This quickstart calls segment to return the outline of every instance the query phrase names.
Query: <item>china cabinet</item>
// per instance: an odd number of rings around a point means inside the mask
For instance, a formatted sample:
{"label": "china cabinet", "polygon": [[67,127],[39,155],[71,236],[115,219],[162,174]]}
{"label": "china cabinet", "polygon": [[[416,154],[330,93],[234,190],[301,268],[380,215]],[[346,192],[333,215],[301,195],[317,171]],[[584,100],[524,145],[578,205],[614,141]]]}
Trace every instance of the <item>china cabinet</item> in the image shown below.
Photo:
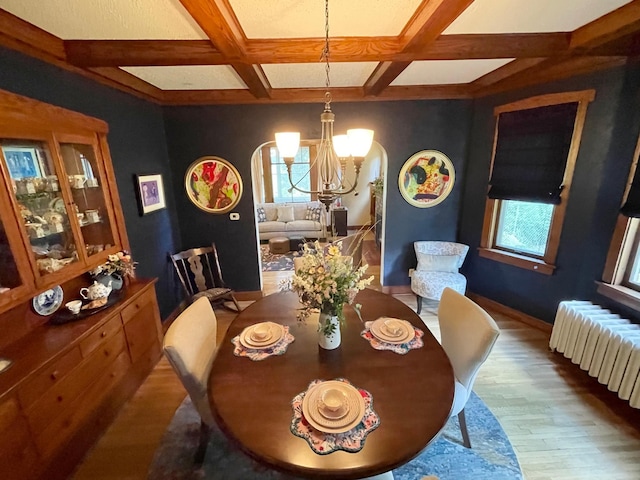
{"label": "china cabinet", "polygon": [[119,206],[119,202],[106,141],[107,124],[103,121],[6,92],[0,90],[0,197],[2,204],[0,215],[0,312],[42,291],[76,276],[103,262],[107,255],[129,247]]}
{"label": "china cabinet", "polygon": [[61,304],[80,298],[80,292],[89,285],[87,271],[104,262],[108,255],[129,247],[106,139],[108,125],[100,120],[0,90],[0,332],[0,363],[9,366],[0,372],[0,479],[65,479],[156,364],[161,354],[162,329],[153,279],[132,279],[104,308],[65,323],[56,321],[62,311],[36,309],[31,299],[48,290],[60,292]]}

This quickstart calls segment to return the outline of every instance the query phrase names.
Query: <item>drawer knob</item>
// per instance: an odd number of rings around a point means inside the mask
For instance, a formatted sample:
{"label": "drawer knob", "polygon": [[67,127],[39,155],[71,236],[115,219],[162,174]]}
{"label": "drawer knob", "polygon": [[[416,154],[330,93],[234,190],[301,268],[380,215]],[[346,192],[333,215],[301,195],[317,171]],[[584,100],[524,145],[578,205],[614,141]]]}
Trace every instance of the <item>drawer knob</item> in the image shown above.
{"label": "drawer knob", "polygon": [[107,332],[105,331],[104,330],[101,334],[102,339],[103,338],[107,336]]}
{"label": "drawer knob", "polygon": [[62,396],[58,396],[57,399],[58,402],[62,402],[63,401],[63,397]]}
{"label": "drawer knob", "polygon": [[53,380],[57,380],[59,375],[59,372],[56,370],[50,374],[50,378]]}

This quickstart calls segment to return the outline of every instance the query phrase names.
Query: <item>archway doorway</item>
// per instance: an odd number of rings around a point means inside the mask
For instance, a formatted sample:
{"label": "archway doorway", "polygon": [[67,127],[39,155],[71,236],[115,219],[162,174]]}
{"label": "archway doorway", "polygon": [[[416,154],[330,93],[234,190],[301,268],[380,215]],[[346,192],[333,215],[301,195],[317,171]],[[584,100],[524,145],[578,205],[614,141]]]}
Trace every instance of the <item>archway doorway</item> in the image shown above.
{"label": "archway doorway", "polygon": [[[377,265],[371,264],[370,269],[381,282],[384,277],[384,255],[387,179],[388,156],[386,151],[382,145],[375,141],[363,163],[356,192],[340,198],[340,204],[348,209],[347,224],[350,234],[361,228],[371,227],[371,233],[366,236],[367,248],[375,248],[377,252],[363,252],[365,260],[374,259]],[[277,180],[282,171],[277,161],[272,164],[264,157],[275,158],[278,152],[274,141],[270,141],[258,146],[254,151],[251,162],[252,192],[255,207],[254,214],[256,225],[256,238],[260,276],[260,288],[264,290],[265,275],[263,261],[265,242],[260,240],[257,207],[264,203],[283,201],[288,202],[296,202],[295,193],[288,190],[288,179],[284,183]],[[268,282],[278,282],[289,277],[293,271],[289,271],[273,274],[270,270],[267,274]],[[307,142],[310,146],[309,155],[314,158],[313,142]],[[382,188],[377,187],[378,195],[375,195],[376,185],[382,183]],[[327,225],[329,224],[331,216],[327,213]],[[326,233],[330,236],[331,232]]]}

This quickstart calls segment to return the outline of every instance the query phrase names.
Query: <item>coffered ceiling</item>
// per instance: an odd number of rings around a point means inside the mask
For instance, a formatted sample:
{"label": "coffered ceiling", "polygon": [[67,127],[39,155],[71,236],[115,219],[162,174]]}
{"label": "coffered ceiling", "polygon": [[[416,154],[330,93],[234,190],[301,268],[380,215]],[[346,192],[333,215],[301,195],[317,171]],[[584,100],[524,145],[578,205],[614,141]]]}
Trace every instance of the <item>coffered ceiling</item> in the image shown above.
{"label": "coffered ceiling", "polygon": [[[0,44],[20,51],[142,97],[165,104],[321,102],[325,89],[325,70],[320,58],[324,43],[324,0],[0,0]],[[338,101],[476,97],[622,64],[640,53],[640,0],[329,0],[330,76],[332,97]]]}

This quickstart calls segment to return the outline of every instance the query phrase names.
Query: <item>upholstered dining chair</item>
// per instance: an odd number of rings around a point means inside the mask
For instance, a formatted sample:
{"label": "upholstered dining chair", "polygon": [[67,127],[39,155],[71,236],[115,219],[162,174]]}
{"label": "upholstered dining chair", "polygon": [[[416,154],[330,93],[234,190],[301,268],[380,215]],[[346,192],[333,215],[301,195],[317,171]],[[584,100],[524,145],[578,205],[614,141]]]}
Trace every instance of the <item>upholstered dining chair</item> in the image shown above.
{"label": "upholstered dining chair", "polygon": [[453,367],[455,379],[455,389],[453,405],[450,416],[457,415],[465,447],[471,448],[464,410],[466,404],[471,394],[473,386],[479,370],[488,357],[500,333],[498,326],[490,315],[483,309],[470,299],[450,288],[444,288],[438,309],[438,318],[441,334],[441,344],[447,355]]}
{"label": "upholstered dining chair", "polygon": [[410,271],[411,283],[411,289],[416,294],[417,304],[417,314],[421,313],[423,298],[439,301],[444,289],[448,287],[462,294],[465,294],[467,281],[465,276],[457,271],[461,268],[470,246],[454,242],[442,241],[415,241],[414,248],[417,260],[417,267]]}
{"label": "upholstered dining chair", "polygon": [[233,290],[226,285],[223,278],[215,242],[209,247],[195,248],[169,255],[183,287],[191,302],[205,296],[213,304],[220,302],[226,307],[224,301],[232,301],[237,312],[241,311],[240,307],[234,295]]}
{"label": "upholstered dining chair", "polygon": [[194,406],[201,418],[200,439],[199,444],[195,457],[195,464],[202,464],[211,428],[214,424],[214,419],[210,407],[207,394],[207,387],[211,366],[217,350],[216,339],[217,320],[211,304],[206,297],[200,297],[190,305],[175,319],[166,332],[163,342],[163,350],[168,360],[183,384],[189,395]]}

